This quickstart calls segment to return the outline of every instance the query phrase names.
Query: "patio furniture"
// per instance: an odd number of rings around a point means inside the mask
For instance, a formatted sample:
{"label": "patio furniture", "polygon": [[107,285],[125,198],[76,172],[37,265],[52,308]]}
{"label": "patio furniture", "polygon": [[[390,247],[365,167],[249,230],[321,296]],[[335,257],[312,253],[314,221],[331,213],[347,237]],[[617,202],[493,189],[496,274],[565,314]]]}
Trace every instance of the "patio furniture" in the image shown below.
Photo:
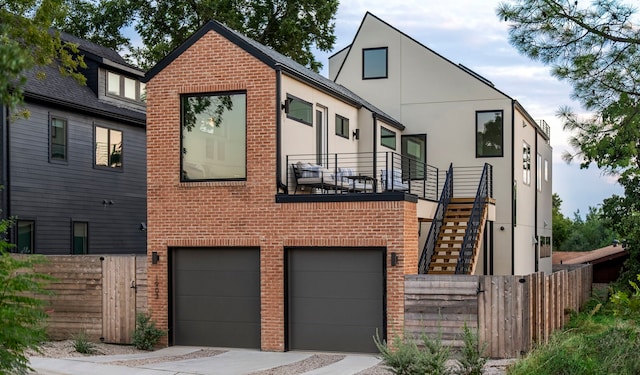
{"label": "patio furniture", "polygon": [[399,169],[395,169],[391,170],[381,170],[381,184],[383,189],[387,191],[409,191],[409,184],[403,180],[402,175],[402,171]]}
{"label": "patio furniture", "polygon": [[348,189],[342,184],[342,181],[336,181],[333,173],[329,170],[319,165],[300,162],[296,162],[292,167],[296,183],[294,194],[296,194],[299,187],[301,191],[305,187],[309,187],[312,189],[320,189],[324,191],[332,190],[336,192],[346,190]]}

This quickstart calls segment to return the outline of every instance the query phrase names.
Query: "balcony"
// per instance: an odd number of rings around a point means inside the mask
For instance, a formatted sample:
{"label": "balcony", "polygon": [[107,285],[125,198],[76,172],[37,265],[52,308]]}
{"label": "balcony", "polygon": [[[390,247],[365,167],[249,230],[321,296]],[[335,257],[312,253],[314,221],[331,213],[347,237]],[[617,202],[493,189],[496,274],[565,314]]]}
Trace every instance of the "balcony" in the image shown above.
{"label": "balcony", "polygon": [[404,156],[394,152],[370,153],[340,153],[321,155],[314,154],[292,155],[286,155],[286,182],[288,189],[288,195],[295,195],[302,199],[310,199],[327,200],[321,197],[333,197],[352,198],[356,200],[385,200],[390,199],[394,196],[404,196],[408,195],[426,200],[437,201],[439,194],[439,169],[410,157]]}

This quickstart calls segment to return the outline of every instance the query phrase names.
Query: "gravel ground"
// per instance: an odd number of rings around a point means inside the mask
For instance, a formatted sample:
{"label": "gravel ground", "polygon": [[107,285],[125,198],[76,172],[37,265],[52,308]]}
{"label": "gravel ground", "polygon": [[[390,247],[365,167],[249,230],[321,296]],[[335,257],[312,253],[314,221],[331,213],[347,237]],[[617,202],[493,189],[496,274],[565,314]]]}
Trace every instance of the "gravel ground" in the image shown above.
{"label": "gravel ground", "polygon": [[[345,355],[333,354],[316,354],[304,360],[264,371],[256,372],[250,375],[294,375],[299,374],[332,364],[343,359]],[[109,362],[109,364],[133,367],[156,363],[214,356],[226,352],[223,350],[204,349],[184,355],[160,357]],[[72,340],[46,342],[42,345],[40,353],[29,352],[27,356],[33,356],[51,358],[64,358],[90,356],[75,351]],[[94,343],[95,353],[90,355],[117,355],[147,353],[145,351],[139,350],[129,345],[118,345],[99,343]],[[510,359],[504,360],[489,360],[484,368],[483,375],[504,375],[508,366],[516,360]],[[394,374],[385,366],[381,364],[362,371],[356,375],[390,375]]]}

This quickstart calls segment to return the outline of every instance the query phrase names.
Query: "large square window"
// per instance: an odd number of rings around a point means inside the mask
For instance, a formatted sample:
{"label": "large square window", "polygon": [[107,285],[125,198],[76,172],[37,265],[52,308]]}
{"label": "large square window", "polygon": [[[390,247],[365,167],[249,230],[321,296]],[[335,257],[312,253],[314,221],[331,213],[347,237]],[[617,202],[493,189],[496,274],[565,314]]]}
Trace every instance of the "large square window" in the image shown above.
{"label": "large square window", "polygon": [[349,137],[349,119],[346,118],[342,116],[336,114],[335,123],[335,134],[348,139]]}
{"label": "large square window", "polygon": [[313,105],[310,103],[301,99],[295,97],[291,95],[287,95],[286,113],[288,118],[301,122],[308,125],[313,125]]}
{"label": "large square window", "polygon": [[182,171],[181,176],[181,181],[218,180],[246,180],[246,93],[242,92],[225,93],[186,95],[182,95],[182,116],[181,133],[182,137],[181,160]]}
{"label": "large square window", "polygon": [[503,111],[478,111],[476,114],[476,157],[503,157]]}
{"label": "large square window", "polygon": [[389,148],[395,150],[396,148],[396,133],[386,128],[381,126],[381,136],[380,134],[381,140],[381,145]]}
{"label": "large square window", "polygon": [[117,169],[122,169],[123,145],[123,137],[121,131],[107,128],[99,126],[95,126],[95,166]]}
{"label": "large square window", "polygon": [[15,252],[20,253],[26,254],[30,254],[34,252],[35,226],[35,222],[32,220],[17,220],[17,234]]}
{"label": "large square window", "polygon": [[382,48],[373,48],[363,49],[363,79],[369,79],[388,78],[388,50],[387,46]]}
{"label": "large square window", "polygon": [[50,161],[67,161],[67,121],[63,119],[51,117],[50,120]]}

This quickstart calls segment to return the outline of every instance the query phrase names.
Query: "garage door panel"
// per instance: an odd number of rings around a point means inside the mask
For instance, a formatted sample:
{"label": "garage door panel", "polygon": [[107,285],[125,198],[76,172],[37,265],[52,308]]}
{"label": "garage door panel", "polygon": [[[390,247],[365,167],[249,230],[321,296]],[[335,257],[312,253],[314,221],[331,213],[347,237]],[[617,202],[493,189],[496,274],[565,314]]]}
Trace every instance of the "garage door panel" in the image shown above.
{"label": "garage door panel", "polygon": [[189,309],[180,309],[179,314],[181,321],[194,320],[210,321],[233,322],[255,322],[259,317],[259,312],[260,306],[254,299],[242,298],[224,298],[202,297],[179,297],[176,301],[177,306],[189,306]]}
{"label": "garage door panel", "polygon": [[[383,285],[380,281],[381,272],[360,273],[350,272],[340,272],[328,271],[326,272],[294,272],[295,284],[291,286],[291,294],[294,298],[303,295],[307,295],[311,292],[315,297],[322,298],[352,298],[356,295],[363,299],[372,298],[380,298],[383,292]],[[316,288],[316,284],[321,284],[323,288]],[[344,287],[348,284],[348,288]]]}
{"label": "garage door panel", "polygon": [[[366,300],[352,299],[346,300],[330,299],[300,298],[298,299],[293,299],[291,303],[292,306],[291,313],[300,317],[295,321],[300,324],[322,324],[326,325],[337,322],[349,326],[365,326],[374,325],[380,322],[383,317],[383,303],[382,299],[376,300]],[[372,309],[377,310],[377,314],[372,313]],[[336,309],[335,306],[340,306],[340,309]]]}
{"label": "garage door panel", "polygon": [[385,287],[384,274],[384,249],[377,248],[314,249],[288,249],[287,255],[288,293],[288,344],[291,349],[360,352],[378,352],[372,339],[377,330],[380,336],[384,336]]}
{"label": "garage door panel", "polygon": [[233,272],[209,270],[188,270],[188,277],[183,277],[175,283],[175,292],[177,295],[204,296],[208,295],[227,296],[234,296],[241,292],[243,296],[259,297],[259,289],[253,288],[259,281],[259,275],[254,271]]}
{"label": "garage door panel", "polygon": [[259,324],[236,323],[230,322],[222,324],[218,323],[197,321],[185,321],[181,324],[182,329],[176,332],[175,342],[188,342],[188,345],[197,346],[226,347],[249,348],[260,348],[260,338],[254,334],[261,329]]}
{"label": "garage door panel", "polygon": [[173,278],[173,339],[175,345],[187,345],[260,348],[260,296],[259,249],[233,248],[184,248],[173,250],[172,272]]}

